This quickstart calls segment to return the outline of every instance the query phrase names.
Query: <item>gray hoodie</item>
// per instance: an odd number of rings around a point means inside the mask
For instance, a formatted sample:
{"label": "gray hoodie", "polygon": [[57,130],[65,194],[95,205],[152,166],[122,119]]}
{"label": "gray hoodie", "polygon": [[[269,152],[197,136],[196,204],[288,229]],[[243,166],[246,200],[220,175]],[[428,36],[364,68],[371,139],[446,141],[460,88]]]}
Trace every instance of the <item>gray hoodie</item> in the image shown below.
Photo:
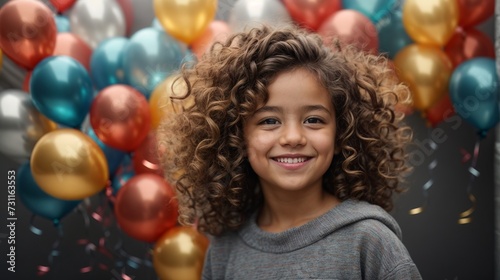
{"label": "gray hoodie", "polygon": [[381,208],[363,201],[346,200],[319,217],[301,226],[278,233],[263,232],[256,224],[256,214],[237,232],[231,232],[211,240],[204,264],[203,279],[350,279],[422,279],[407,250],[401,241],[401,231],[394,218]]}

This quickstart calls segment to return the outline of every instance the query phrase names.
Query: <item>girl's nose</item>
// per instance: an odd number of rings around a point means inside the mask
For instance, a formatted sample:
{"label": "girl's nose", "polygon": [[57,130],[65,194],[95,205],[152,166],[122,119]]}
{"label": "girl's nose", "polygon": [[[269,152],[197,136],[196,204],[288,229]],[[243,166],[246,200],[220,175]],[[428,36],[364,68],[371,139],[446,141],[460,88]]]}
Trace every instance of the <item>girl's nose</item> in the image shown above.
{"label": "girl's nose", "polygon": [[305,132],[303,128],[300,124],[287,124],[282,127],[282,129],[280,137],[280,144],[282,145],[286,145],[294,147],[297,146],[306,144],[306,141]]}

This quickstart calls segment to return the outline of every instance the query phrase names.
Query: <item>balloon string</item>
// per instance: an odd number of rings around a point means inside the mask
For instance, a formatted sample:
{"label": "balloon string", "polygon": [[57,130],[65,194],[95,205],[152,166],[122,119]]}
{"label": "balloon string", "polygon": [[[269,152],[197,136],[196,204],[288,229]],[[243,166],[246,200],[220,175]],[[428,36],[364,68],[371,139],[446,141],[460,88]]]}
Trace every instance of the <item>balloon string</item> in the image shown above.
{"label": "balloon string", "polygon": [[467,188],[467,196],[471,204],[470,208],[464,211],[459,214],[458,224],[467,224],[473,221],[471,216],[475,210],[477,202],[475,196],[471,193],[473,184],[475,178],[480,176],[480,172],[476,169],[477,163],[480,147],[480,142],[484,137],[479,136],[476,140],[473,152],[472,160],[468,170],[470,174],[468,183]]}
{"label": "balloon string", "polygon": [[54,262],[54,257],[60,256],[60,252],[59,247],[63,236],[63,232],[62,227],[59,223],[54,223],[55,226],[58,232],[58,236],[57,238],[52,245],[51,251],[50,252],[48,256],[48,264],[47,266],[39,265],[37,274],[38,276],[42,276],[50,272],[51,268],[53,268]]}

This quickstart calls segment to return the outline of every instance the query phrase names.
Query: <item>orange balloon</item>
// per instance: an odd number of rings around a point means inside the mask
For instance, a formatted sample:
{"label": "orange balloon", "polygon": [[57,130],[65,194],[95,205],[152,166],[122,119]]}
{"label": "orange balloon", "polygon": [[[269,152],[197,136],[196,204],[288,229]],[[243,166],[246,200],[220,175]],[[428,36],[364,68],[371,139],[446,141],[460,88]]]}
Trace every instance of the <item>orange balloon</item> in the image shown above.
{"label": "orange balloon", "polygon": [[193,279],[201,279],[204,261],[209,242],[207,238],[192,227],[176,227],[167,231],[155,244],[153,254],[153,265],[156,273],[161,280]]}
{"label": "orange balloon", "polygon": [[177,224],[178,210],[178,206],[173,188],[161,177],[155,174],[140,174],[134,176],[127,181],[119,190],[116,197],[114,209],[115,216],[120,228],[130,236],[141,241],[154,242],[160,238],[162,234]]}
{"label": "orange balloon", "polygon": [[458,27],[457,29],[452,37],[444,47],[445,52],[452,63],[454,68],[464,61],[477,57],[486,57],[495,58],[495,50],[493,41],[484,33],[474,28],[463,29]]}
{"label": "orange balloon", "polygon": [[146,138],[151,126],[151,120],[148,102],[144,96],[138,91],[130,86],[118,84],[109,86],[100,91],[99,94],[95,97],[90,109],[90,121],[91,125],[99,139],[105,144],[111,147],[124,151],[132,151],[138,148],[142,141]]}
{"label": "orange balloon", "polygon": [[17,0],[13,1],[9,1],[0,8],[0,47],[3,51],[5,55],[18,65],[28,70],[32,70],[41,60],[48,56],[52,55],[55,45],[57,30],[54,18],[51,11],[46,5],[39,1],[29,0]]}
{"label": "orange balloon", "polygon": [[79,62],[90,72],[90,61],[92,53],[92,50],[88,44],[81,39],[76,35],[72,33],[62,32],[64,33],[58,33],[56,39],[56,44],[53,55],[64,55],[69,56],[75,59]]}
{"label": "orange balloon", "polygon": [[103,190],[109,177],[106,157],[98,145],[89,137],[78,130],[74,129],[59,129],[47,133],[42,136],[35,145],[32,152],[30,164],[33,177],[40,188],[50,195],[57,198],[65,200],[80,200],[91,196]]}
{"label": "orange balloon", "polygon": [[484,21],[493,15],[495,10],[495,0],[457,0],[459,11],[459,25],[463,27],[467,27],[474,26]]}
{"label": "orange balloon", "polygon": [[163,177],[163,172],[159,158],[159,150],[158,150],[156,134],[155,132],[150,132],[145,140],[141,144],[138,149],[135,150],[132,156],[133,167],[136,174],[151,173],[156,174]]}
{"label": "orange balloon", "polygon": [[417,44],[412,44],[399,51],[394,59],[394,64],[397,70],[397,73],[400,79],[409,86],[412,93],[413,101],[413,106],[417,109],[423,112],[429,108],[434,104],[444,95],[448,93],[448,85],[452,70],[452,64],[444,52],[440,48],[436,47]]}
{"label": "orange balloon", "polygon": [[51,4],[56,8],[58,12],[63,12],[70,8],[76,1],[77,0],[50,0]]}
{"label": "orange balloon", "polygon": [[210,23],[201,36],[200,36],[192,42],[190,46],[193,53],[197,56],[198,60],[202,57],[203,53],[208,50],[214,42],[219,41],[225,41],[228,36],[229,36],[231,32],[230,28],[227,23],[223,21],[215,20]]}
{"label": "orange balloon", "polygon": [[325,20],[334,13],[342,8],[342,1],[338,0],[283,0],[283,3],[293,19],[298,23],[303,26],[315,32]]}

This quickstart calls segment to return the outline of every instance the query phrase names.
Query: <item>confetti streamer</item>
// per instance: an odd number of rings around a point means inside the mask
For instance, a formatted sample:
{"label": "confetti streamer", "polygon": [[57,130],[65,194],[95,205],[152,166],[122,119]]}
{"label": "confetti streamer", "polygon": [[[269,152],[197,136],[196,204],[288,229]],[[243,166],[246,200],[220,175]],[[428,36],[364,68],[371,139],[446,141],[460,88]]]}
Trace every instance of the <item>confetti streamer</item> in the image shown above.
{"label": "confetti streamer", "polygon": [[[480,172],[476,169],[477,163],[480,147],[480,142],[485,136],[480,135],[476,140],[472,157],[472,160],[468,170],[470,174],[468,183],[467,188],[467,196],[471,204],[470,208],[464,211],[459,214],[458,224],[467,224],[472,222],[472,215],[476,208],[477,201],[475,197],[472,193],[472,188],[475,178],[480,176]],[[463,156],[465,154],[462,152]],[[470,154],[469,156],[468,158],[470,158]],[[467,157],[465,157],[465,155],[463,159]]]}
{"label": "confetti streamer", "polygon": [[57,238],[52,245],[52,248],[48,256],[48,265],[44,266],[45,265],[40,265],[37,267],[38,271],[37,274],[38,276],[42,276],[50,272],[54,264],[54,257],[60,256],[60,252],[59,247],[64,234],[63,235],[63,230],[61,225],[58,222],[53,224],[56,228],[58,233],[58,237]]}

